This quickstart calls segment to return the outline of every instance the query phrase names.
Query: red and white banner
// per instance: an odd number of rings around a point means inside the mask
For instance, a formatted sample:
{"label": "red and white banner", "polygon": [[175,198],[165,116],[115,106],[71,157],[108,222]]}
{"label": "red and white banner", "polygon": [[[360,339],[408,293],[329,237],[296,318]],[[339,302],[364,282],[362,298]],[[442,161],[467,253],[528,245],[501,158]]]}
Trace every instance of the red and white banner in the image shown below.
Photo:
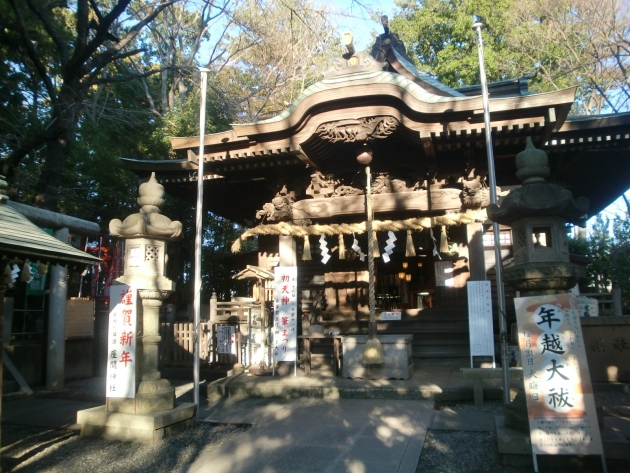
{"label": "red and white banner", "polygon": [[135,398],[136,342],[137,300],[137,290],[133,287],[126,285],[113,285],[110,289],[111,304],[109,316],[108,345],[108,358],[106,388],[106,396],[114,398]]}
{"label": "red and white banner", "polygon": [[274,361],[297,361],[297,266],[289,267],[274,267],[275,280],[274,278],[275,295],[274,326],[273,337],[273,353]]}
{"label": "red and white banner", "polygon": [[595,404],[585,350],[576,297],[570,294],[516,298],[515,302],[527,405],[533,454],[563,454],[602,455],[603,451]]}

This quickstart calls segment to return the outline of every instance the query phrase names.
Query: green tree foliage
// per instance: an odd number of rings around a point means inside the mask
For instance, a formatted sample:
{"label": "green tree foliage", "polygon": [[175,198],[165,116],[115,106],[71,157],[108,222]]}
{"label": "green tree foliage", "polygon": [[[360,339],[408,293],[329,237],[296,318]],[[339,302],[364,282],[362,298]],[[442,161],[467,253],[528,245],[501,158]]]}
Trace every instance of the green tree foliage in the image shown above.
{"label": "green tree foliage", "polygon": [[425,0],[421,1],[407,0],[397,0],[397,4],[400,9],[391,23],[391,28],[407,46],[408,52],[420,69],[437,76],[440,81],[452,87],[456,87],[480,83],[477,45],[474,32],[471,28],[474,14],[486,25],[484,32],[486,70],[489,81],[496,81],[532,72],[531,66],[522,64],[519,57],[511,50],[505,39],[507,24],[506,15],[515,0]]}
{"label": "green tree foliage", "polygon": [[476,42],[471,29],[474,14],[485,26],[483,34],[487,76],[490,82],[533,74],[529,85],[533,91],[549,91],[577,87],[577,98],[572,114],[594,114],[628,110],[630,102],[630,83],[627,78],[630,67],[630,4],[616,0],[560,0],[551,2],[547,0],[396,0],[399,8],[396,16],[391,22],[391,27],[407,45],[410,54],[421,69],[436,76],[447,85],[455,87],[480,83]]}
{"label": "green tree foliage", "polygon": [[252,122],[272,117],[280,113],[310,85],[321,79],[323,73],[342,52],[337,30],[328,6],[309,0],[245,0],[240,8],[234,12],[233,21],[242,27],[230,40],[241,49],[232,53],[233,59],[219,72],[215,74],[210,84],[239,122]]}
{"label": "green tree foliage", "polygon": [[589,231],[586,239],[570,239],[570,249],[572,253],[588,256],[592,259],[587,268],[587,284],[597,292],[605,292],[610,290],[613,280],[618,282],[622,292],[622,300],[624,308],[624,314],[630,313],[630,206],[628,206],[625,215],[621,214],[611,219],[598,215]]}
{"label": "green tree foliage", "polygon": [[176,0],[154,2],[135,23],[126,24],[124,14],[131,0],[103,1],[78,0],[74,3],[58,2],[47,2],[43,0],[4,0],[2,12],[6,41],[14,40],[20,47],[20,53],[3,58],[5,66],[15,73],[33,71],[32,78],[38,82],[37,88],[31,87],[31,94],[41,93],[41,102],[34,97],[35,105],[43,105],[46,109],[36,113],[38,125],[24,127],[24,135],[14,142],[2,162],[2,172],[6,175],[12,172],[29,153],[45,148],[45,154],[36,188],[36,200],[39,205],[52,209],[57,209],[59,186],[62,180],[62,173],[71,148],[76,139],[77,127],[82,117],[85,104],[93,93],[97,93],[100,85],[122,82],[134,79],[138,76],[124,72],[117,68],[108,68],[140,53],[140,49],[134,47],[134,41],[144,27],[154,19],[165,8]]}
{"label": "green tree foliage", "polygon": [[544,0],[521,0],[514,3],[510,11],[506,41],[526,62],[535,66],[541,83],[555,90],[571,86],[578,86],[577,101],[573,113],[590,114],[628,110],[630,91],[628,76],[630,64],[630,3],[616,0],[559,0],[551,2]]}

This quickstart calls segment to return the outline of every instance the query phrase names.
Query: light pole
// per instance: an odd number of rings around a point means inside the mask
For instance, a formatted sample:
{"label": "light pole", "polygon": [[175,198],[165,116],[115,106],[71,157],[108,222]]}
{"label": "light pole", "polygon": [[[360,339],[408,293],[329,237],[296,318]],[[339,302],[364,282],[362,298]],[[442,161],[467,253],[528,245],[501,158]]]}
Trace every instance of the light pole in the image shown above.
{"label": "light pole", "polygon": [[201,298],[201,257],[202,235],[204,164],[205,124],[207,76],[209,69],[205,68],[201,68],[201,94],[200,117],[200,128],[197,181],[196,224],[195,249],[194,299],[194,318],[193,322],[194,326],[193,365],[193,373],[194,385],[193,392],[194,402],[196,406],[196,421],[199,422],[199,413],[200,409],[199,396],[199,372],[200,366],[199,355]]}
{"label": "light pole", "polygon": [[[505,296],[503,283],[501,250],[500,247],[500,230],[498,222],[493,222],[493,227],[495,258],[496,281],[498,305],[499,315],[498,313],[500,336],[501,358],[503,381],[504,403],[510,403],[510,391],[508,357],[507,344],[507,326],[505,312]],[[484,114],[485,134],[487,151],[488,173],[490,192],[490,202],[497,206],[496,182],[489,105],[482,36],[481,31],[484,25],[479,22],[475,22],[472,27],[477,36],[478,52]]]}

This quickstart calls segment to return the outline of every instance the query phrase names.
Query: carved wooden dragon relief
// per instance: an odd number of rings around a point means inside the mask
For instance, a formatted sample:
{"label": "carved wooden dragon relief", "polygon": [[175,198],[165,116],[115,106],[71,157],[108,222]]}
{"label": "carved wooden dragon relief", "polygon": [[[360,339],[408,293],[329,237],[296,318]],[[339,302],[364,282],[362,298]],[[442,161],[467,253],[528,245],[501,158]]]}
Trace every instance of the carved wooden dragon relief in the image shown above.
{"label": "carved wooden dragon relief", "polygon": [[389,116],[378,116],[356,119],[350,119],[324,123],[319,126],[316,131],[320,138],[334,143],[339,142],[360,142],[375,138],[382,139],[392,134],[398,126],[399,122],[395,117]]}

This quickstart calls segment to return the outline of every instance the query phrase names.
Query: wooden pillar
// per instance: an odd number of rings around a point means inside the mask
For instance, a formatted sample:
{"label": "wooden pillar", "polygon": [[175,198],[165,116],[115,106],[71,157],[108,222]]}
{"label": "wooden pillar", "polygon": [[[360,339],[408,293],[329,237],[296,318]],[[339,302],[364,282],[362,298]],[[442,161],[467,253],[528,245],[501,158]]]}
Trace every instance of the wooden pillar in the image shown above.
{"label": "wooden pillar", "polygon": [[279,266],[297,266],[297,259],[296,242],[292,236],[285,236],[281,235],[279,238],[279,259],[280,257]]}
{"label": "wooden pillar", "polygon": [[[48,391],[60,390],[64,388],[65,368],[65,339],[66,305],[68,282],[68,269],[59,265],[51,265],[50,274],[50,287],[47,344],[46,387]],[[67,244],[69,231],[66,227],[54,231],[53,237]]]}
{"label": "wooden pillar", "polygon": [[486,280],[486,275],[485,258],[483,242],[483,227],[482,223],[474,222],[466,225],[469,259],[470,276],[469,280],[474,281],[482,281]]}
{"label": "wooden pillar", "polygon": [[[3,273],[0,273],[0,393],[2,392],[3,386],[3,365],[2,358],[4,346],[3,347],[4,327],[4,301],[5,291],[7,287],[5,283]],[[2,413],[2,397],[0,394],[0,418]],[[0,271],[4,271],[4,268],[0,264]]]}

